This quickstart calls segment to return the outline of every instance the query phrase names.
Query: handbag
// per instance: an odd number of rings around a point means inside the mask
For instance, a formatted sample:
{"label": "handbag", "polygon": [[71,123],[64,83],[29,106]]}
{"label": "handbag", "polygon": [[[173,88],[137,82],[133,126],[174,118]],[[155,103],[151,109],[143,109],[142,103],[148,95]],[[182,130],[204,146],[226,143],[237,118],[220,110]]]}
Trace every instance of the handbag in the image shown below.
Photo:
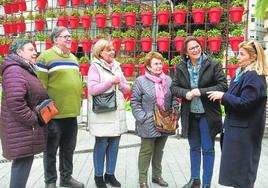
{"label": "handbag", "polygon": [[95,113],[102,113],[114,111],[117,109],[116,95],[116,91],[114,90],[111,92],[107,93],[103,93],[92,97],[93,104],[92,107],[92,111]]}
{"label": "handbag", "polygon": [[38,117],[42,122],[42,124],[43,122],[46,126],[47,124],[54,116],[58,114],[58,111],[55,105],[53,100],[51,99],[47,99],[45,100],[41,103],[41,104],[36,107],[36,112]]}
{"label": "handbag", "polygon": [[158,107],[158,105],[155,105],[154,113],[153,118],[154,116],[154,124],[157,130],[162,133],[175,133],[175,132],[177,128],[178,123],[177,116],[176,112],[174,108],[168,111],[165,111]]}

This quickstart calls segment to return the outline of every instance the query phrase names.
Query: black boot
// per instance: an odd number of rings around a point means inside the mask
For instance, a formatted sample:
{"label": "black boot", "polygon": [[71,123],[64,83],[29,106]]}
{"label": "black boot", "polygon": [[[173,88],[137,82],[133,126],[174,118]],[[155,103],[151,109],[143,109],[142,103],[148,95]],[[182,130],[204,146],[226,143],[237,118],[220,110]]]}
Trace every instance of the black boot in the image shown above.
{"label": "black boot", "polygon": [[190,179],[190,181],[186,184],[182,187],[184,188],[200,188],[200,179]]}
{"label": "black boot", "polygon": [[202,185],[202,188],[210,188],[210,185]]}
{"label": "black boot", "polygon": [[104,181],[103,176],[96,176],[94,177],[95,183],[97,188],[107,188],[107,186],[105,182]]}
{"label": "black boot", "polygon": [[114,175],[105,174],[104,178],[106,183],[108,183],[113,187],[121,187],[121,186],[120,182],[116,179]]}

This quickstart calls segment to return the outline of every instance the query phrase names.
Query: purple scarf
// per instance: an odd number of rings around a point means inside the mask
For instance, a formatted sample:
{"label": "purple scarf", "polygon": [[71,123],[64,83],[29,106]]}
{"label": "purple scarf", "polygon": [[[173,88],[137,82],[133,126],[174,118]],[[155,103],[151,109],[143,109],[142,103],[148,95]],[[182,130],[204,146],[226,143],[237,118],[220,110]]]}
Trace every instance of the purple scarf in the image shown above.
{"label": "purple scarf", "polygon": [[144,76],[150,80],[155,83],[156,103],[157,101],[158,106],[165,110],[165,96],[167,92],[167,89],[165,75],[166,74],[162,73],[158,76],[155,76],[151,74],[146,71]]}

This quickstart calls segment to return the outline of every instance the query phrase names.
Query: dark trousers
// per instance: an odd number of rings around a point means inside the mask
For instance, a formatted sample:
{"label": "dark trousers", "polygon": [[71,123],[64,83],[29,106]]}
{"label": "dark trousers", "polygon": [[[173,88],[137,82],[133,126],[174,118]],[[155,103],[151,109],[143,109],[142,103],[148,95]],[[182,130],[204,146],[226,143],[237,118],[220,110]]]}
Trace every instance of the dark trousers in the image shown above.
{"label": "dark trousers", "polygon": [[30,156],[28,157],[22,158],[13,160],[11,168],[11,175],[10,184],[10,188],[25,188],[31,168],[33,162],[34,156]]}
{"label": "dark trousers", "polygon": [[77,137],[77,121],[76,117],[74,118],[67,118],[51,120],[48,126],[48,138],[46,150],[44,152],[44,169],[45,183],[49,184],[50,183],[55,183],[57,179],[56,162],[56,154],[59,147],[59,168],[61,180],[67,180],[71,177],[73,170],[73,154],[75,149]]}

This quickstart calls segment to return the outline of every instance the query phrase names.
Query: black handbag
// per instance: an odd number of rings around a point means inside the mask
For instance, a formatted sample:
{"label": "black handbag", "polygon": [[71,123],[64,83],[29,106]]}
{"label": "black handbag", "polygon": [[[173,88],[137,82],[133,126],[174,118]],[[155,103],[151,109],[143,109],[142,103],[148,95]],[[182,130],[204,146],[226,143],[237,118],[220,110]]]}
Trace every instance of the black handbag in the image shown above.
{"label": "black handbag", "polygon": [[115,111],[117,108],[116,96],[116,92],[114,89],[114,91],[107,93],[103,93],[92,97],[93,104],[92,109],[93,112],[96,113],[101,113]]}

